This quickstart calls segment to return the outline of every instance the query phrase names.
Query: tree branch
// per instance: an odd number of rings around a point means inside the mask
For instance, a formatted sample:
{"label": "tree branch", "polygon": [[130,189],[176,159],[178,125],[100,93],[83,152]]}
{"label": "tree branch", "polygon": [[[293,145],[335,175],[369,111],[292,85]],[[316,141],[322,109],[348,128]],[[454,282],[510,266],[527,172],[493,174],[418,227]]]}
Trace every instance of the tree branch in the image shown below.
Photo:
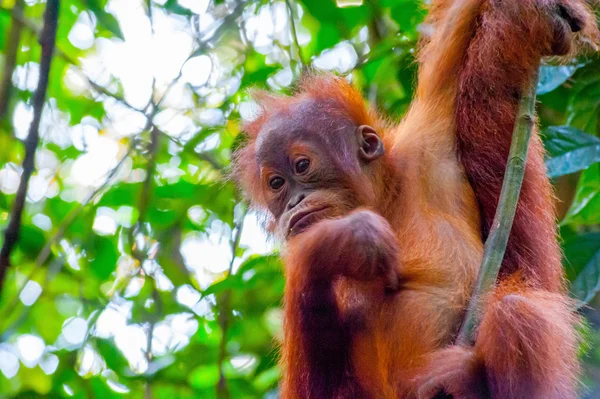
{"label": "tree branch", "polygon": [[10,256],[14,247],[18,240],[21,226],[21,219],[25,203],[29,181],[34,169],[35,154],[39,140],[39,127],[46,96],[50,69],[55,45],[59,4],[59,0],[48,0],[44,16],[44,27],[40,40],[42,48],[38,86],[33,99],[33,116],[28,135],[25,141],[25,157],[23,163],[23,171],[8,225],[5,233],[3,246],[0,252],[0,294],[7,270],[10,265]]}
{"label": "tree branch", "polygon": [[7,46],[5,54],[4,69],[0,83],[0,120],[4,119],[8,106],[12,89],[12,77],[16,65],[18,52],[19,48],[22,28],[22,23],[15,16],[22,13],[23,4],[23,0],[17,0],[14,5],[11,13],[12,17],[11,24],[11,29],[9,34]]}
{"label": "tree branch", "polygon": [[537,69],[528,88],[522,95],[515,124],[503,183],[496,212],[489,236],[485,243],[483,258],[478,277],[469,306],[457,338],[457,343],[463,345],[471,344],[474,340],[474,335],[478,325],[483,305],[483,299],[495,286],[505,253],[515,215],[526,166],[530,139],[535,121],[535,105],[538,76]]}

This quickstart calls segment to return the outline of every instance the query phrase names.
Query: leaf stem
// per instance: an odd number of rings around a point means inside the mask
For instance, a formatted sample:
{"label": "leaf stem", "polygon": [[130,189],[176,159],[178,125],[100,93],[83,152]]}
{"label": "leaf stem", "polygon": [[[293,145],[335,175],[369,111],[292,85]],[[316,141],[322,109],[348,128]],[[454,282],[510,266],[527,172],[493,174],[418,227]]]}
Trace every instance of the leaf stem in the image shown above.
{"label": "leaf stem", "polygon": [[462,325],[457,338],[457,343],[463,345],[471,344],[474,340],[475,332],[479,323],[485,297],[494,287],[502,264],[515,215],[527,162],[529,144],[535,122],[535,107],[538,73],[536,69],[529,86],[523,94],[521,99],[515,124],[503,183],[496,212],[489,236],[485,243],[484,248],[483,258],[477,281]]}

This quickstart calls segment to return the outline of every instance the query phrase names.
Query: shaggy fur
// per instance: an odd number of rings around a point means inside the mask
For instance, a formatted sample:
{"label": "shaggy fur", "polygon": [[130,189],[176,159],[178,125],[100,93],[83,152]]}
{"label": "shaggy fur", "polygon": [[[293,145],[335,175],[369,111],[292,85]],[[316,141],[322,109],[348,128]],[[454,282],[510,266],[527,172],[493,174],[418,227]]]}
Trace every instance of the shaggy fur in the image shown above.
{"label": "shaggy fur", "polygon": [[[298,206],[328,205],[328,217],[287,241],[284,253],[286,271],[284,341],[281,354],[284,371],[282,398],[430,398],[441,392],[459,398],[575,398],[578,386],[576,321],[565,293],[559,250],[556,239],[551,186],[545,174],[540,137],[534,135],[519,205],[497,288],[489,296],[473,349],[451,345],[472,291],[501,188],[519,97],[543,55],[563,55],[573,50],[574,36],[594,43],[599,38],[595,20],[583,0],[434,0],[427,22],[435,26],[434,34],[423,41],[416,98],[402,123],[393,125],[365,107],[361,95],[344,80],[327,74],[305,75],[293,97],[255,93],[262,110],[257,119],[245,126],[249,142],[235,154],[234,174],[254,207],[269,216],[271,229],[276,232],[282,217],[266,182],[265,149],[286,157],[303,145],[286,143],[305,140],[314,131],[320,132],[321,145],[308,151],[326,150],[333,160],[314,159],[325,164],[333,189],[326,187],[308,195]],[[370,163],[359,162],[351,150],[355,127],[370,124],[384,143],[385,155]]]}

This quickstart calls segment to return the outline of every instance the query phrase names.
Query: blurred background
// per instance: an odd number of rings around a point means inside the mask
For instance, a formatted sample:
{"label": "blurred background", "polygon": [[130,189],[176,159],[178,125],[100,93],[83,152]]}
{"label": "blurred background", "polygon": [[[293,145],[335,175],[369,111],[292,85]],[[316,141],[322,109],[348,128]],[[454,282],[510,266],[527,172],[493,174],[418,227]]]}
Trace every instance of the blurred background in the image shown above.
{"label": "blurred background", "polygon": [[[3,0],[0,7],[0,231],[21,232],[7,263],[0,263],[7,272],[0,283],[0,397],[153,398],[276,398],[280,371],[277,365],[277,341],[281,338],[283,278],[276,244],[263,233],[259,216],[249,211],[226,178],[231,152],[240,141],[240,119],[250,119],[257,109],[246,94],[250,86],[288,93],[304,65],[343,74],[361,90],[370,104],[399,119],[410,103],[415,83],[415,47],[418,35],[433,28],[423,24],[426,2],[413,0],[72,0],[60,2],[56,43],[38,130],[39,136],[34,165],[24,166],[28,133],[36,112],[34,97],[42,68],[40,39],[49,40],[43,29],[45,7],[54,7],[55,0]],[[541,68],[538,111],[548,154],[548,172],[556,184],[565,269],[586,320],[581,356],[585,366],[583,397],[600,398],[600,313],[596,312],[600,287],[600,78],[600,58],[593,55],[556,64],[550,60]],[[18,184],[31,172],[21,224],[8,227],[19,203]],[[3,232],[0,243],[10,245]]]}

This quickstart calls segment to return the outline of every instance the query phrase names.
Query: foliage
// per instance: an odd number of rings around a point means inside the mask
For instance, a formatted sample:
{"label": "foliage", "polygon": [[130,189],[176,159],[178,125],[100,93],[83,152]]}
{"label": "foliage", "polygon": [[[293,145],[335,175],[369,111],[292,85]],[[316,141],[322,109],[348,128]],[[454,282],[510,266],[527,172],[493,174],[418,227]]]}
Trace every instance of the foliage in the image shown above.
{"label": "foliage", "polygon": [[[73,0],[61,2],[56,47],[40,131],[41,137],[21,227],[21,233],[0,298],[0,397],[150,397],[181,398],[276,397],[278,377],[276,342],[281,338],[281,302],[283,279],[275,244],[264,237],[259,216],[249,212],[226,177],[231,151],[240,142],[240,119],[249,117],[254,109],[245,92],[255,86],[286,92],[305,64],[347,75],[369,100],[396,119],[402,116],[412,99],[415,76],[414,52],[424,16],[421,0],[373,0],[360,2],[320,0],[204,0]],[[565,211],[560,224],[565,250],[565,266],[574,297],[593,306],[600,287],[600,94],[600,58],[586,57],[561,65],[547,64],[540,71],[538,114],[548,153],[547,164]],[[24,140],[29,126],[41,52],[38,43],[46,2],[34,0],[5,1],[0,9],[0,70],[14,69],[7,92],[0,83],[0,96],[9,99],[6,113],[0,109],[0,231],[7,227],[24,161]],[[588,339],[592,346],[599,341],[595,310],[586,310],[591,326]],[[595,345],[588,358],[589,377],[600,365]],[[16,57],[10,57],[8,43],[18,43]]]}

